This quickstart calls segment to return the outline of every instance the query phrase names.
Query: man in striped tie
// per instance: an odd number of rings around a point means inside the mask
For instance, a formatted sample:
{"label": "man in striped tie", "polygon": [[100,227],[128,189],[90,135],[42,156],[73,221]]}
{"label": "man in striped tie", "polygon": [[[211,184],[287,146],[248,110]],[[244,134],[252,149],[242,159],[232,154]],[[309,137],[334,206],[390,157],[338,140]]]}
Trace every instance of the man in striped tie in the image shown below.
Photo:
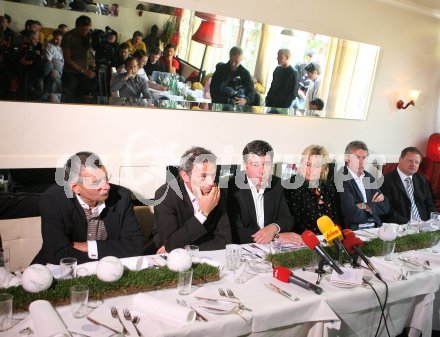
{"label": "man in striped tie", "polygon": [[390,211],[383,217],[383,221],[402,224],[410,222],[426,221],[430,219],[430,213],[436,211],[432,196],[432,192],[429,183],[425,177],[417,172],[422,159],[420,151],[415,147],[407,147],[402,151],[397,168],[393,171],[385,175],[383,184],[381,189],[390,202]]}

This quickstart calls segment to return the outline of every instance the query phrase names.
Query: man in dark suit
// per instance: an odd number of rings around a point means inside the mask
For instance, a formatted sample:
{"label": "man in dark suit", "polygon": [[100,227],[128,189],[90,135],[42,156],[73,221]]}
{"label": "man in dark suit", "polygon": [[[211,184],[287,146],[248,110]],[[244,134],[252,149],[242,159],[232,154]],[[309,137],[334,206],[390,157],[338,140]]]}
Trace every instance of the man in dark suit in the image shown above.
{"label": "man in dark suit", "polygon": [[422,159],[420,151],[415,147],[407,147],[402,151],[397,168],[393,171],[385,175],[382,190],[384,194],[390,201],[390,211],[382,217],[384,221],[401,224],[405,224],[411,221],[416,222],[421,220],[425,221],[430,219],[430,212],[437,212],[433,201],[432,194],[429,184],[425,177],[417,172]]}
{"label": "man in dark suit", "polygon": [[273,160],[273,149],[267,142],[260,140],[256,140],[247,144],[243,151],[243,158],[245,171],[239,172],[234,179],[230,181],[228,189],[228,212],[231,224],[234,242],[241,243],[248,243],[252,242],[261,243],[268,243],[280,232],[292,231],[293,227],[293,218],[291,215],[284,196],[284,188],[282,187],[280,178],[272,176]]}
{"label": "man in dark suit", "polygon": [[389,202],[379,189],[375,180],[371,174],[364,170],[364,164],[368,156],[368,149],[366,144],[361,141],[352,141],[347,146],[345,150],[345,166],[335,174],[335,183],[340,199],[340,205],[346,228],[357,230],[358,228],[379,227],[382,223],[379,216],[386,214],[389,210]]}
{"label": "man in dark suit", "polygon": [[96,260],[106,256],[126,257],[143,255],[145,242],[133,210],[130,191],[122,186],[110,184],[106,169],[97,155],[90,152],[80,152],[70,157],[64,168],[64,176],[59,183],[52,186],[42,195],[40,202],[40,210],[42,221],[42,231],[43,245],[33,262],[44,264],[49,263],[58,264],[61,258],[74,257],[81,263]]}
{"label": "man in dark suit", "polygon": [[169,252],[176,248],[182,248],[186,245],[197,245],[202,250],[215,250],[224,249],[226,245],[232,242],[230,225],[226,211],[226,192],[221,190],[215,182],[216,172],[216,157],[210,151],[200,147],[194,147],[183,153],[179,170],[178,184],[174,189],[170,183],[166,183],[155,192],[155,199],[158,203],[154,208],[154,240],[158,249],[157,253],[164,253]]}

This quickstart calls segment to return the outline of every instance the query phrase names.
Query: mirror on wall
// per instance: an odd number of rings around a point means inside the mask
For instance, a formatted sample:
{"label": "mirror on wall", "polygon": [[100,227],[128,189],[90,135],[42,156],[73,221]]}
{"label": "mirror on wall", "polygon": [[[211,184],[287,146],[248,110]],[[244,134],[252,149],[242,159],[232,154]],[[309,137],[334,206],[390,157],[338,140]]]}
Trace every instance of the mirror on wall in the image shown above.
{"label": "mirror on wall", "polygon": [[[119,44],[131,40],[135,31],[141,31],[145,39],[155,24],[158,28],[157,43],[162,50],[168,42],[177,43],[176,54],[180,63],[180,69],[175,77],[177,83],[173,89],[169,79],[155,76],[158,86],[151,87],[152,97],[148,100],[134,100],[123,97],[123,91],[112,90],[110,83],[119,71],[114,68],[101,66],[95,69],[95,78],[90,81],[90,91],[86,97],[74,103],[113,104],[178,109],[192,109],[287,115],[366,120],[380,50],[378,46],[297,30],[292,27],[281,27],[230,17],[221,17],[211,13],[201,13],[186,9],[129,0],[100,0],[96,3],[77,0],[9,0],[0,2],[0,15],[6,13],[12,17],[10,27],[17,32],[23,30],[26,19],[40,20],[46,43],[55,28],[62,22],[72,29],[78,16],[83,14],[91,17],[93,29],[102,31],[103,47],[106,42],[106,36],[111,32],[116,33]],[[210,79],[219,64],[229,61],[229,51],[234,46],[240,46],[244,51],[241,63],[253,77],[254,87],[254,102],[245,106],[234,105],[234,98],[221,104],[212,101],[209,92]],[[63,103],[65,99],[61,87],[52,94],[47,94],[47,78],[40,82],[42,93],[23,89],[23,85],[29,85],[34,79],[34,74],[20,64],[10,67],[6,64],[1,70],[8,83],[3,85],[1,99]],[[277,54],[280,49],[288,49],[290,53],[290,64],[298,73],[298,97],[287,107],[266,107],[266,96],[272,83],[274,70],[278,65]],[[219,42],[195,38],[207,21],[214,22],[221,30]],[[78,2],[88,4],[84,13],[69,9]],[[14,50],[3,51],[0,61],[5,62]],[[239,95],[240,82],[233,93]],[[311,64],[316,67],[305,67]],[[133,104],[126,102],[142,102]],[[8,73],[12,68],[14,73]],[[18,77],[24,73],[24,78]]]}

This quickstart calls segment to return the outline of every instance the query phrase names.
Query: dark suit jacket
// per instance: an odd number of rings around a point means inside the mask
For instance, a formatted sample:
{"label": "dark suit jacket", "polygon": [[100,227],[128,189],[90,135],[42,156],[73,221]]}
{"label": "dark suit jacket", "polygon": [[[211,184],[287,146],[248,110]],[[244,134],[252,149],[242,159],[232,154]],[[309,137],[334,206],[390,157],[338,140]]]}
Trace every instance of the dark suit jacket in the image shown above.
{"label": "dark suit jacket", "polygon": [[[228,212],[232,230],[234,243],[246,243],[253,242],[252,235],[257,232],[260,228],[257,223],[257,219],[255,207],[251,191],[245,173],[241,170],[236,177],[230,180],[228,190]],[[291,231],[293,230],[294,219],[291,215],[284,196],[284,189],[281,183],[281,179],[275,176],[272,176],[271,186],[265,189],[264,194],[264,226],[274,223],[278,224],[282,232]]]}
{"label": "dark suit jacket", "polygon": [[374,177],[368,172],[364,171],[365,175],[363,182],[366,190],[367,203],[371,210],[371,213],[365,210],[359,208],[355,205],[363,202],[362,194],[355,181],[349,172],[347,167],[345,166],[340,170],[338,171],[334,178],[336,187],[340,198],[340,205],[345,224],[345,228],[357,229],[359,224],[369,223],[374,222],[378,227],[382,224],[380,216],[386,214],[389,210],[389,202],[386,196],[383,202],[371,202],[373,195],[377,192],[381,193],[381,192],[377,185]]}
{"label": "dark suit jacket", "polygon": [[[396,168],[395,170],[384,176],[384,182],[381,188],[384,194],[390,200],[390,209],[388,213],[382,217],[384,221],[401,224],[406,224],[411,219],[411,205],[410,200],[407,194],[406,187],[404,186]],[[417,173],[412,176],[414,191],[414,199],[421,219],[425,221],[430,219],[430,213],[437,211],[432,197],[432,193],[428,182],[423,175]]]}
{"label": "dark suit jacket", "polygon": [[[68,198],[65,193],[64,187],[57,185],[52,185],[42,196],[40,202],[40,208],[42,223],[43,247],[34,259],[33,263],[49,263],[58,264],[61,258],[68,257],[74,257],[81,263],[92,261],[87,254],[74,249],[72,245],[73,242],[86,242],[88,228],[85,213],[75,196]],[[108,236],[107,240],[97,240],[98,255],[99,259],[106,256],[115,256],[119,258],[143,255],[145,243],[145,239],[142,234],[133,210],[131,199],[131,191],[121,186],[111,184],[109,196],[105,202],[106,206],[100,215],[103,220]]]}
{"label": "dark suit jacket", "polygon": [[191,244],[199,246],[200,250],[215,250],[224,249],[226,245],[232,242],[230,225],[226,210],[226,191],[222,190],[218,205],[210,212],[206,221],[202,224],[194,215],[194,209],[183,182],[179,177],[178,180],[178,185],[183,196],[183,201],[173,189],[169,187],[168,183],[160,187],[155,194],[155,200],[158,200],[165,196],[159,204],[154,207],[154,227],[153,231],[154,239],[157,249],[164,245],[166,249],[169,252],[176,248],[182,248],[186,245]]}

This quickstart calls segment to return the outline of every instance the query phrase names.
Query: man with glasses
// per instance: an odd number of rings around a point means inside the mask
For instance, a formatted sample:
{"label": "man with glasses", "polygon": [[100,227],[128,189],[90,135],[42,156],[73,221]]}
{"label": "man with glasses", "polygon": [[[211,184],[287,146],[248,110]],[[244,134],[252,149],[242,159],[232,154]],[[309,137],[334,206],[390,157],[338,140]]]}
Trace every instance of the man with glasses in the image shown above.
{"label": "man with glasses", "polygon": [[228,213],[231,224],[234,243],[249,243],[253,242],[261,244],[267,244],[280,232],[292,231],[293,227],[293,220],[284,196],[284,189],[279,178],[272,175],[273,163],[273,150],[270,144],[261,140],[256,140],[247,144],[243,150],[243,163],[245,170],[238,173],[235,178],[230,181],[228,189]]}
{"label": "man with glasses", "polygon": [[382,223],[379,217],[389,211],[389,203],[378,187],[374,177],[371,174],[364,170],[366,161],[369,153],[367,145],[361,141],[352,141],[346,146],[344,159],[345,161],[345,166],[335,174],[335,183],[340,199],[341,210],[345,223],[345,227],[355,230],[362,228],[379,227]]}
{"label": "man with glasses", "polygon": [[109,177],[105,167],[100,159],[96,154],[89,152],[80,152],[69,158],[64,167],[62,179],[45,191],[40,200],[40,211],[42,222],[42,232],[43,244],[41,249],[32,263],[47,263],[58,264],[61,258],[74,257],[81,263],[100,259],[106,256],[126,257],[144,255],[145,241],[134,213],[129,190],[121,186],[109,184]]}

